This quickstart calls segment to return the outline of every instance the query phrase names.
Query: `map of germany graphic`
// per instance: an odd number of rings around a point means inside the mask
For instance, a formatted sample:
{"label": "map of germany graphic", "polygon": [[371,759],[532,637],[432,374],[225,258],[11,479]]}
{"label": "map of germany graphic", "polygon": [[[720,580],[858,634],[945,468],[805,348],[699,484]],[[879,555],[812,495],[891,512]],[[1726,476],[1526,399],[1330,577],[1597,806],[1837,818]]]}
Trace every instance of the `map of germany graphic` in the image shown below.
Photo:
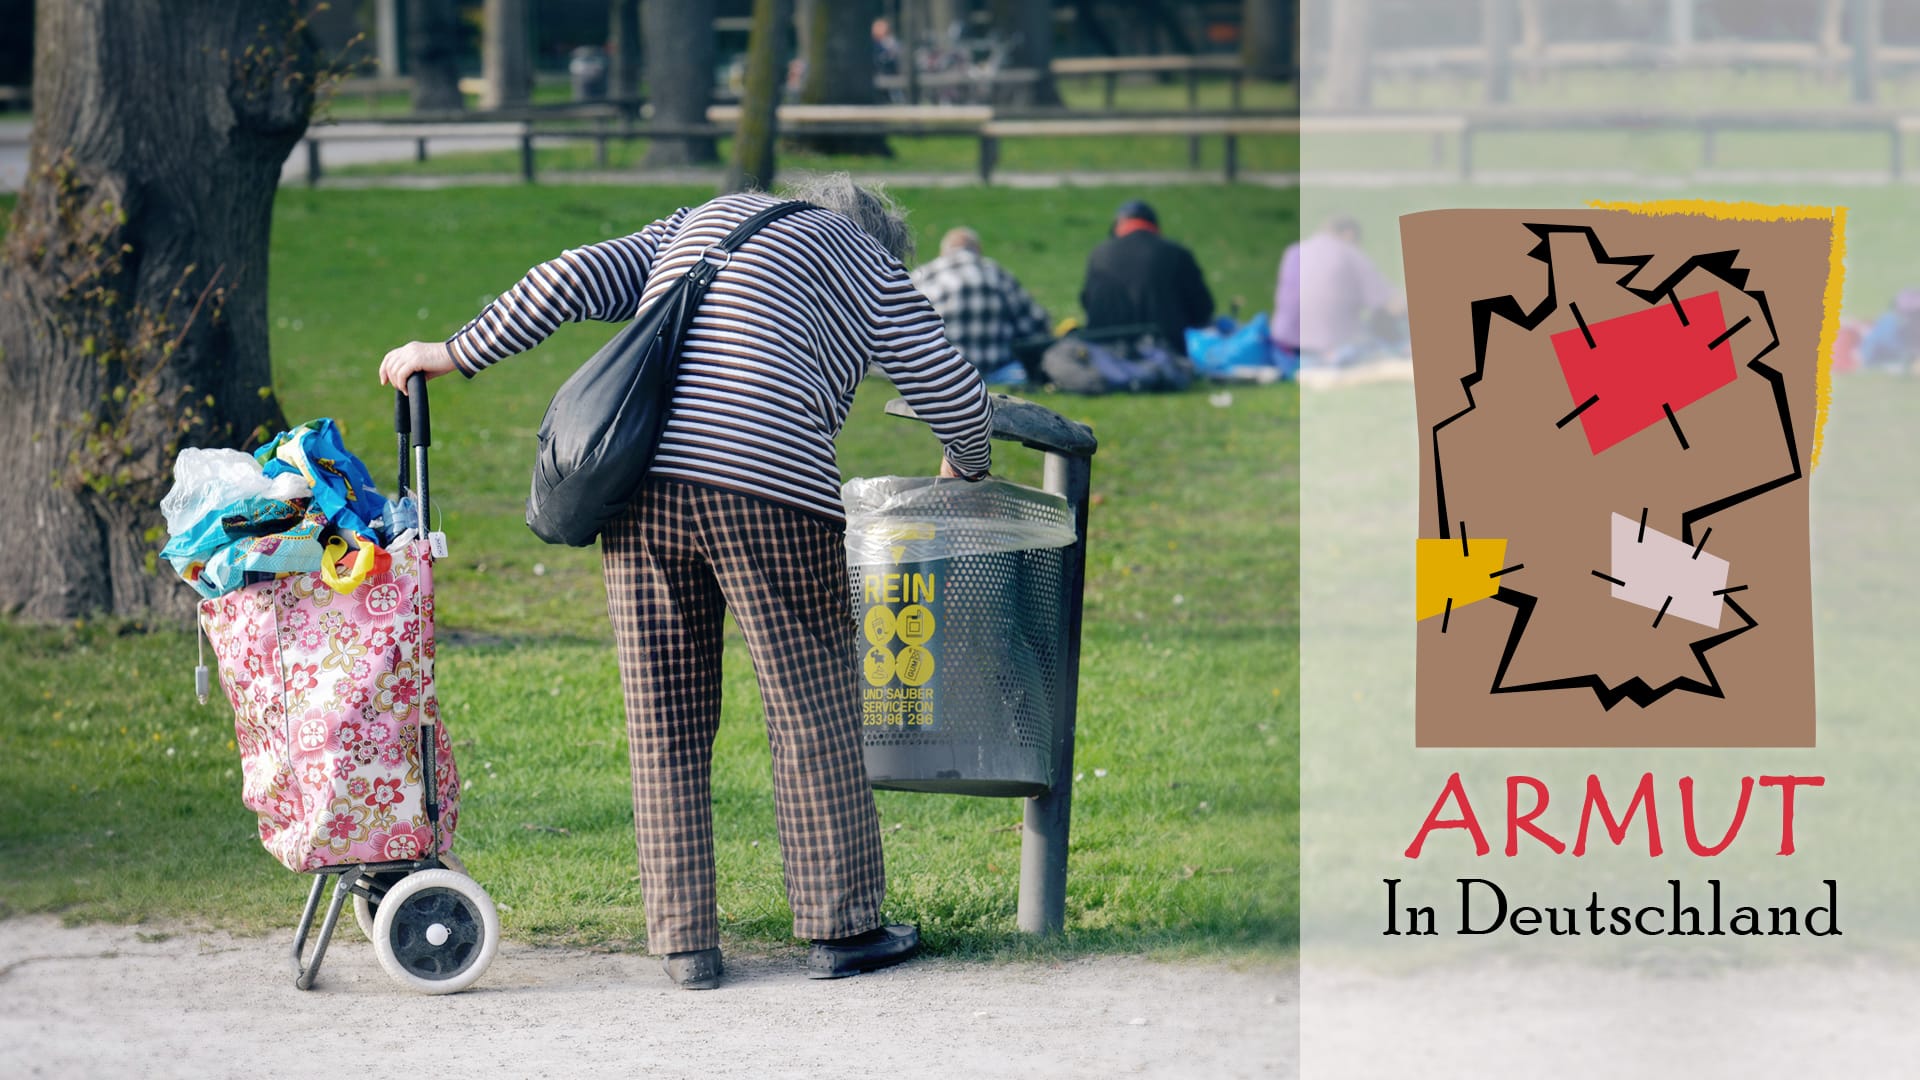
{"label": "map of germany graphic", "polygon": [[[1806,431],[1811,423],[1836,221],[1810,216],[1787,220],[1599,212],[1449,211],[1403,218],[1423,453],[1417,616],[1421,624],[1417,740],[1422,745],[1810,745],[1812,710]],[[1719,657],[1742,638],[1759,644],[1734,678]],[[1511,288],[1473,293],[1463,278],[1506,278]],[[1476,274],[1434,255],[1475,249]],[[1742,723],[1735,709],[1806,708]]]}

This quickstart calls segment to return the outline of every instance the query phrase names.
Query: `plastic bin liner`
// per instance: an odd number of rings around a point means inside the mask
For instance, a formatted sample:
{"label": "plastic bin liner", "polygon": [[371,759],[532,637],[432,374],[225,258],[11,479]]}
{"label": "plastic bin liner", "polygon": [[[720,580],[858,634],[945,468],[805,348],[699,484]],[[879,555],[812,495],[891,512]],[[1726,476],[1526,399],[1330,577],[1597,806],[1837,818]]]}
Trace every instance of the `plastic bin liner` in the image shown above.
{"label": "plastic bin liner", "polygon": [[955,557],[1070,546],[1075,540],[1073,512],[1062,497],[996,478],[973,482],[958,479],[915,477],[853,478],[842,487],[842,499],[847,512],[846,545],[850,566],[936,561]]}

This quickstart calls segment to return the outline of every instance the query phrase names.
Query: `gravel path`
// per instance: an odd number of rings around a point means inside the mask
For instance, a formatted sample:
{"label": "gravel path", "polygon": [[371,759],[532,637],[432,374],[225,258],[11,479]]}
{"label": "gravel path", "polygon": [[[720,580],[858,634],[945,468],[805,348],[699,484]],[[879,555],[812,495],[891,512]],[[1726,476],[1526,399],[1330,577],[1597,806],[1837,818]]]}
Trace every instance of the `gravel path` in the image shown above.
{"label": "gravel path", "polygon": [[0,1077],[278,1077],[351,1068],[338,1054],[408,1069],[400,1054],[425,1052],[449,1062],[433,1070],[463,1077],[819,1077],[840,1074],[905,1078],[1106,1077],[1275,1077],[1296,1075],[1298,998],[1292,966],[1234,967],[1107,957],[1046,964],[997,964],[922,959],[890,971],[825,983],[806,980],[797,955],[731,961],[722,989],[701,993],[674,990],[648,956],[508,945],[475,989],[431,999],[403,991],[381,972],[370,946],[346,930],[328,953],[318,988],[306,994],[293,989],[285,960],[290,934],[259,938],[117,926],[62,927],[51,917],[0,920]]}

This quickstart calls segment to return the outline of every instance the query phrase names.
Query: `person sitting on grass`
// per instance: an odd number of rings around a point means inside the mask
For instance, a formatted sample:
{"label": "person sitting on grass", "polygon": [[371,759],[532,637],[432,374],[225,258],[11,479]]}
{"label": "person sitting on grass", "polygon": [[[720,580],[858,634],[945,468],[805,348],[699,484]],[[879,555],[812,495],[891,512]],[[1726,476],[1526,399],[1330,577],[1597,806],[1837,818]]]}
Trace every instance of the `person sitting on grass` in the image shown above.
{"label": "person sitting on grass", "polygon": [[977,232],[963,227],[950,230],[942,239],[940,256],[917,269],[911,277],[940,313],[949,339],[989,383],[1022,384],[1025,380],[1024,368],[1014,359],[1013,343],[1047,333],[1048,314],[1009,271],[982,254]]}
{"label": "person sitting on grass", "polygon": [[1906,289],[1898,293],[1889,309],[1876,320],[1861,339],[1857,351],[1861,367],[1868,370],[1880,370],[1903,374],[1915,371],[1920,365],[1920,289]]}
{"label": "person sitting on grass", "polygon": [[1161,237],[1155,211],[1145,201],[1131,200],[1120,206],[1110,237],[1089,255],[1080,301],[1086,313],[1085,332],[1095,337],[1118,327],[1149,326],[1161,345],[1178,357],[1186,356],[1185,329],[1207,326],[1213,320],[1214,300],[1196,260],[1186,247]]}
{"label": "person sitting on grass", "polygon": [[1355,219],[1340,214],[1329,219],[1319,231],[1284,251],[1280,267],[1269,337],[1277,349],[1297,355],[1302,370],[1328,370],[1348,368],[1407,350],[1407,333],[1404,299],[1387,281],[1360,245],[1361,227]]}
{"label": "person sitting on grass", "polygon": [[[723,617],[730,610],[748,642],[769,728],[776,821],[794,934],[811,940],[809,977],[834,978],[897,963],[918,950],[917,927],[885,924],[882,838],[863,758],[856,622],[847,583],[844,513],[834,443],[870,363],[879,367],[945,445],[940,475],[978,481],[988,475],[991,401],[979,376],[945,337],[939,315],[907,277],[912,235],[895,205],[838,173],[796,186],[787,194],[815,205],[766,224],[723,263],[686,334],[656,460],[637,494],[601,535],[603,561],[630,738],[636,833],[649,948],[683,989],[712,989],[722,976],[712,821],[712,753],[721,713]],[[408,342],[381,360],[380,381],[403,389],[410,374],[475,376],[508,357],[533,347],[569,320],[626,321],[669,289],[744,219],[781,201],[765,194],[734,194],[677,212],[633,234],[573,249],[537,266],[446,342]]]}

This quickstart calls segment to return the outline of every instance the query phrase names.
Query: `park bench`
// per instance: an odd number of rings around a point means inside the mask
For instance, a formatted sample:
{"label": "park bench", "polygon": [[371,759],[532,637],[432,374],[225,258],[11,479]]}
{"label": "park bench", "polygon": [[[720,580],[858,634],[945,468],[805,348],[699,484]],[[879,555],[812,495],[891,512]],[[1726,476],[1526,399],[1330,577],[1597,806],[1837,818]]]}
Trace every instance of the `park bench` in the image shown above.
{"label": "park bench", "polygon": [[[713,123],[695,124],[668,124],[657,122],[638,124],[629,122],[617,127],[610,127],[603,124],[589,128],[558,128],[546,127],[530,130],[527,138],[529,143],[593,141],[595,148],[596,165],[604,169],[608,163],[608,142],[661,138],[702,138],[715,139],[733,135],[733,127]],[[534,179],[531,163],[533,159],[530,150],[523,156],[523,178],[530,182]]]}
{"label": "park bench", "polygon": [[[868,132],[884,134],[917,131],[970,132],[994,117],[994,109],[983,105],[780,105],[776,113],[781,131],[810,130],[843,126],[857,126]],[[713,105],[706,111],[709,122],[731,126],[738,122],[741,110],[740,105]]]}
{"label": "park bench", "polygon": [[1890,111],[1861,107],[1829,109],[1762,110],[1754,109],[1587,109],[1583,110],[1503,108],[1469,112],[1461,138],[1459,167],[1462,178],[1471,177],[1474,168],[1473,141],[1478,134],[1502,132],[1555,132],[1579,130],[1636,131],[1689,131],[1699,134],[1702,168],[1713,168],[1718,162],[1718,136],[1727,132],[1812,132],[1851,131],[1888,134],[1890,141],[1890,175],[1897,179],[1903,171],[1899,118]]}
{"label": "park bench", "polygon": [[1303,136],[1356,135],[1425,135],[1431,139],[1431,160],[1436,169],[1444,164],[1449,143],[1462,140],[1469,122],[1464,115],[1355,113],[1351,114],[1313,114],[1302,118],[1301,132]]}
{"label": "park bench", "polygon": [[1123,75],[1152,74],[1181,74],[1185,77],[1189,109],[1198,110],[1198,91],[1201,75],[1209,73],[1226,74],[1231,81],[1231,108],[1237,111],[1242,107],[1244,74],[1238,57],[1230,55],[1174,55],[1170,56],[1097,57],[1058,58],[1050,62],[1050,70],[1057,77],[1100,77],[1104,83],[1104,106],[1109,112],[1115,108],[1117,81]]}
{"label": "park bench", "polygon": [[[1578,41],[1546,42],[1535,48],[1515,46],[1508,57],[1514,71],[1537,75],[1583,70],[1774,69],[1824,76],[1839,72],[1851,62],[1851,50],[1810,41],[1697,40],[1678,47],[1669,42],[1629,41]],[[1489,58],[1484,44],[1378,50],[1369,57],[1370,70],[1383,75],[1410,77],[1441,75],[1475,77],[1486,71]],[[1874,66],[1884,72],[1920,66],[1920,47],[1879,42],[1874,49]]]}
{"label": "park bench", "polygon": [[416,123],[409,122],[318,125],[309,128],[302,139],[306,150],[307,184],[316,185],[323,174],[321,146],[329,142],[350,142],[404,140],[415,142],[416,161],[426,161],[429,140],[448,140],[461,141],[515,139],[521,143],[523,177],[532,180],[532,148],[529,124],[519,121],[475,121]]}
{"label": "park bench", "polygon": [[1000,140],[1010,138],[1057,138],[1139,136],[1186,136],[1189,140],[1189,165],[1198,165],[1198,142],[1202,136],[1218,136],[1224,139],[1224,176],[1229,183],[1238,177],[1238,138],[1243,136],[1299,134],[1300,118],[1284,114],[1236,114],[1151,116],[1109,116],[1078,119],[1061,117],[992,119],[980,125],[979,178],[988,184],[998,163]]}
{"label": "park bench", "polygon": [[970,101],[978,103],[990,102],[998,89],[1004,86],[1024,86],[1037,82],[1041,76],[1040,70],[1032,68],[970,68],[963,70],[906,74],[877,75],[874,81],[876,89],[886,92],[902,91],[914,96],[921,92],[958,88],[966,90]]}
{"label": "park bench", "polygon": [[1449,112],[1384,114],[1367,112],[1310,114],[1302,124],[1303,134],[1316,137],[1371,134],[1427,136],[1431,139],[1433,167],[1443,166],[1448,141],[1456,142],[1458,175],[1465,181],[1475,174],[1475,137],[1500,133],[1588,131],[1644,132],[1685,131],[1699,135],[1702,168],[1715,168],[1719,158],[1719,137],[1728,132],[1845,131],[1886,134],[1889,139],[1889,174],[1895,181],[1905,176],[1905,135],[1920,130],[1920,116],[1862,107],[1794,110],[1680,109],[1531,109],[1510,107]]}

